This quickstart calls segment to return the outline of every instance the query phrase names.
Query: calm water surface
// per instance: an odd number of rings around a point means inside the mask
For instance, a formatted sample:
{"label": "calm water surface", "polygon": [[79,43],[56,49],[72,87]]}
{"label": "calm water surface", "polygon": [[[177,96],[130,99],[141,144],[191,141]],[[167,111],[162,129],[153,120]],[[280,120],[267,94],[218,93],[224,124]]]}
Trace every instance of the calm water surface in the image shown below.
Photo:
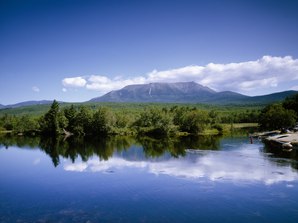
{"label": "calm water surface", "polygon": [[295,152],[282,154],[271,151],[258,141],[251,145],[247,137],[238,136],[221,138],[215,137],[187,138],[174,141],[164,140],[118,138],[91,140],[92,139],[80,140],[74,139],[61,141],[57,140],[33,138],[29,139],[1,136],[0,141],[0,222],[190,222],[298,222],[298,166]]}

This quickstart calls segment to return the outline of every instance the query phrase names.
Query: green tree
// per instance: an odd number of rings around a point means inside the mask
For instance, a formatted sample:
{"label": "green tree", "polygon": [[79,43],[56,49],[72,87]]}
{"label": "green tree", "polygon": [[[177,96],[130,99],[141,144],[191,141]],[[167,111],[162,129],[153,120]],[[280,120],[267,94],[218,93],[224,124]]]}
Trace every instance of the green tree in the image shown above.
{"label": "green tree", "polygon": [[75,121],[74,134],[83,135],[87,135],[92,134],[92,127],[93,115],[91,109],[84,106],[81,106],[76,116]]}
{"label": "green tree", "polygon": [[291,97],[286,98],[284,102],[283,103],[283,107],[289,110],[291,110],[295,111],[297,118],[298,116],[298,94],[296,94]]}
{"label": "green tree", "polygon": [[183,115],[182,119],[182,123],[180,125],[180,129],[183,131],[193,134],[197,134],[203,131],[208,123],[209,122],[208,118],[208,114],[206,111],[194,110],[193,111],[189,111]]}
{"label": "green tree", "polygon": [[154,107],[147,109],[141,113],[139,118],[138,118],[134,124],[137,128],[138,133],[144,133],[154,135],[168,135],[172,132],[174,131],[173,120],[172,122],[172,117],[168,112],[166,109],[161,109]]}
{"label": "green tree", "polygon": [[6,130],[13,130],[15,127],[17,123],[17,119],[16,116],[8,115],[10,114],[5,114],[5,115],[1,117],[0,121],[2,128],[4,128]]}
{"label": "green tree", "polygon": [[111,133],[113,127],[115,122],[115,119],[112,113],[105,107],[99,107],[97,111],[93,114],[92,123],[92,130],[93,134],[107,135],[107,134]]}
{"label": "green tree", "polygon": [[22,133],[26,133],[35,132],[39,127],[37,120],[32,117],[31,117],[28,115],[23,115],[17,119],[16,125],[14,129],[15,132]]}
{"label": "green tree", "polygon": [[281,104],[273,104],[266,106],[261,112],[261,113],[259,117],[259,124],[261,129],[267,130],[271,130],[285,128],[293,126],[297,117],[294,111],[285,109]]}
{"label": "green tree", "polygon": [[210,121],[211,124],[214,124],[219,123],[219,119],[218,112],[214,110],[211,110],[208,114]]}
{"label": "green tree", "polygon": [[39,123],[40,125],[40,129],[43,134],[53,135],[57,135],[62,132],[62,128],[65,127],[66,123],[66,121],[64,115],[60,113],[59,115],[59,103],[55,100],[54,100],[49,110],[45,115],[41,117]]}
{"label": "green tree", "polygon": [[72,105],[69,107],[65,108],[63,112],[64,112],[64,115],[67,120],[67,123],[66,130],[72,133],[74,133],[74,129],[75,129],[77,124],[76,122],[76,118],[77,112],[73,105]]}
{"label": "green tree", "polygon": [[115,126],[118,128],[123,128],[127,127],[130,123],[131,121],[129,115],[126,114],[122,112],[123,113],[119,113],[119,112],[115,114],[116,121]]}

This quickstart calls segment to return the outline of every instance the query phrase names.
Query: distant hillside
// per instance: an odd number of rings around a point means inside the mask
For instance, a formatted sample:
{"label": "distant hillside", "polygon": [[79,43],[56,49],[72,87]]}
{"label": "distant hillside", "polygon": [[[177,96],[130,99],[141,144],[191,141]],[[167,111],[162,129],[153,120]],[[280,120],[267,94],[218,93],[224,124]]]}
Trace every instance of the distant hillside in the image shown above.
{"label": "distant hillside", "polygon": [[282,101],[286,98],[298,93],[298,91],[294,91],[293,90],[289,91],[286,91],[275,93],[270,94],[261,96],[257,96],[251,97],[245,101],[248,103],[261,104],[268,104],[276,102]]}
{"label": "distant hillside", "polygon": [[179,103],[203,103],[224,105],[231,104],[266,104],[283,100],[287,97],[297,93],[297,91],[288,91],[261,96],[252,97],[229,91],[217,92],[205,86],[203,86],[194,82],[179,82],[177,83],[155,83],[136,85],[129,85],[119,90],[112,91],[100,97],[91,99],[90,102],[148,102]]}
{"label": "distant hillside", "polygon": [[16,108],[21,107],[27,106],[38,105],[45,105],[50,104],[54,101],[52,100],[42,100],[38,101],[27,101],[14,104],[8,105],[0,105],[0,109]]}
{"label": "distant hillside", "polygon": [[[125,109],[130,111],[134,111],[153,104],[167,103],[169,105],[188,104],[192,103],[194,106],[205,107],[214,107],[223,106],[235,109],[246,108],[260,108],[267,104],[281,101],[290,96],[298,93],[297,91],[287,91],[260,96],[252,97],[229,91],[217,92],[209,88],[193,82],[181,82],[177,83],[155,83],[140,85],[130,85],[116,91],[112,91],[100,97],[89,100],[91,101],[80,103],[72,103],[78,105],[84,105],[93,109],[102,105],[110,107],[114,109]],[[40,101],[28,101],[10,105],[0,105],[0,116],[4,114],[10,114],[21,115],[25,114],[40,115],[45,113],[50,107],[53,101],[51,100],[44,100]],[[59,102],[62,108],[69,105],[71,103]]]}

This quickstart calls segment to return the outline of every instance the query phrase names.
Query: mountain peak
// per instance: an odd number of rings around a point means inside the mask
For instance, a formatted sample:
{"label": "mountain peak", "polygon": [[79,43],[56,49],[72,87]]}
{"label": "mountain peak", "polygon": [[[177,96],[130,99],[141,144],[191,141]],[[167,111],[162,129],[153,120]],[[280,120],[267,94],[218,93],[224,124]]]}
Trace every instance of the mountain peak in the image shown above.
{"label": "mountain peak", "polygon": [[193,81],[189,82],[179,82],[173,83],[157,82],[146,84],[129,85],[119,90],[112,91],[100,97],[91,99],[90,102],[160,102],[164,103],[168,102],[177,103],[200,103],[223,104],[266,104],[283,100],[288,96],[295,94],[298,91],[288,91],[267,95],[251,97],[230,91],[217,92],[205,86],[199,84]]}
{"label": "mountain peak", "polygon": [[100,97],[89,100],[95,102],[99,101],[120,102],[196,102],[200,98],[209,97],[217,92],[207,87],[192,81],[193,82],[177,82],[173,83],[159,82],[155,82],[147,84],[142,84],[128,85],[121,89],[120,90],[112,91]]}

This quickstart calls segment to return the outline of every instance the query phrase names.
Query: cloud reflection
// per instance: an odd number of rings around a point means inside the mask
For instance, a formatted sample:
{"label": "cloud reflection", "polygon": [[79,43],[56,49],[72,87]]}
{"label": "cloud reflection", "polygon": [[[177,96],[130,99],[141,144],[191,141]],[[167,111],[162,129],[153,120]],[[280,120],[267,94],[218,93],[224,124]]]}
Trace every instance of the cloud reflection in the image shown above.
{"label": "cloud reflection", "polygon": [[292,169],[290,165],[285,164],[281,165],[272,159],[266,156],[256,148],[256,145],[245,145],[240,150],[228,151],[210,151],[188,150],[185,157],[177,159],[173,158],[163,161],[131,161],[124,159],[121,157],[113,157],[106,161],[100,161],[97,159],[92,159],[84,163],[80,162],[72,164],[66,163],[65,162],[64,169],[68,171],[72,171],[113,172],[125,168],[141,168],[153,174],[159,175],[163,174],[175,177],[197,179],[202,178],[206,178],[212,181],[224,181],[222,180],[233,181],[260,182],[269,185],[281,182],[290,182],[298,180],[298,175],[296,171]]}
{"label": "cloud reflection", "polygon": [[33,162],[33,165],[38,165],[41,161],[41,159],[40,158],[36,158]]}

